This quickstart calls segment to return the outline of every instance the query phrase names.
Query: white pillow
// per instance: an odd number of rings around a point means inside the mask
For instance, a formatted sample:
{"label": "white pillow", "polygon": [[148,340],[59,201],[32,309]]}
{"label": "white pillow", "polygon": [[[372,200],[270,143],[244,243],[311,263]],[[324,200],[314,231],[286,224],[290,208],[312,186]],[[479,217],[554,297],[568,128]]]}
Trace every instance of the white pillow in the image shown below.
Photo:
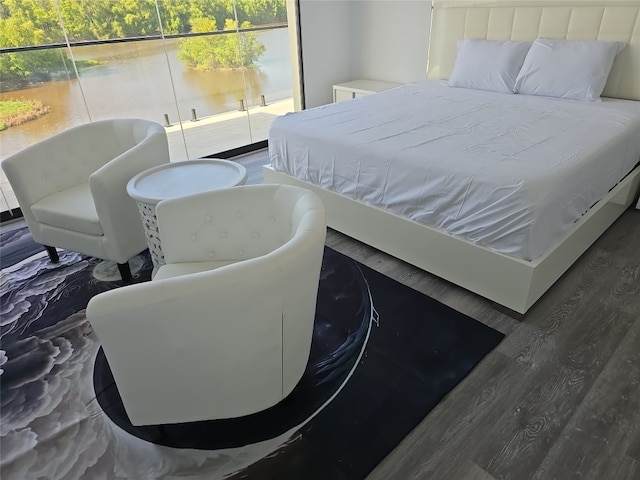
{"label": "white pillow", "polygon": [[586,101],[594,101],[599,99],[606,83],[616,55],[625,47],[626,43],[607,41],[581,41],[538,38],[534,42],[528,52],[516,81],[515,93],[565,98]]}
{"label": "white pillow", "polygon": [[514,87],[517,76],[532,42],[483,40],[473,39],[464,39],[457,42],[458,51],[454,67],[448,82],[448,86],[492,91],[506,93],[514,93]]}

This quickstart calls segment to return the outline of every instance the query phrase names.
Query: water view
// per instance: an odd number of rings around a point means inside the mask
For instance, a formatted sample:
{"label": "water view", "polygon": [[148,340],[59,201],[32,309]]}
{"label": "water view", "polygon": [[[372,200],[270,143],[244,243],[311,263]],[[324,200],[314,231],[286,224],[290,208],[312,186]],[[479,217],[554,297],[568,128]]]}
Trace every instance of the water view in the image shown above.
{"label": "water view", "polygon": [[[291,98],[292,92],[288,32],[287,27],[257,32],[258,39],[265,47],[265,52],[256,63],[256,67],[233,70],[198,71],[189,69],[177,57],[179,39],[155,40],[75,47],[72,54],[76,60],[97,60],[99,65],[80,70],[80,79],[64,79],[38,84],[25,89],[0,93],[0,100],[36,99],[50,107],[50,113],[30,122],[0,132],[0,153],[3,158],[37,141],[77,124],[113,117],[135,117],[146,118],[164,124],[166,114],[171,125],[191,121],[194,112],[198,119],[240,110],[242,101],[245,107],[258,107],[263,99],[268,104]],[[254,142],[265,138],[250,138]]]}

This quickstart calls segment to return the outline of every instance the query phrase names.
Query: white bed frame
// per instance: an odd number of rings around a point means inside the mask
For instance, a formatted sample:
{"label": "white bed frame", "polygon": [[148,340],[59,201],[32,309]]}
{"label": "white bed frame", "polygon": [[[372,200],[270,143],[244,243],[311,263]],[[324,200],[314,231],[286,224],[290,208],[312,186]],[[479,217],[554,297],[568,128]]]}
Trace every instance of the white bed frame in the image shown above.
{"label": "white bed frame", "polygon": [[[533,261],[526,261],[502,254],[386,211],[311,184],[265,166],[264,171],[265,183],[279,183],[303,186],[316,192],[324,201],[327,211],[328,226],[489,299],[518,314],[524,314],[589,247],[634,201],[640,188],[640,166],[637,167],[576,223],[571,230],[546,253]],[[596,0],[569,1],[565,0],[457,0],[434,0],[427,77],[447,79],[455,61],[457,38],[472,38],[532,40],[540,36],[555,38],[626,41],[629,45],[616,59],[603,95],[640,101],[640,6],[638,1]]]}

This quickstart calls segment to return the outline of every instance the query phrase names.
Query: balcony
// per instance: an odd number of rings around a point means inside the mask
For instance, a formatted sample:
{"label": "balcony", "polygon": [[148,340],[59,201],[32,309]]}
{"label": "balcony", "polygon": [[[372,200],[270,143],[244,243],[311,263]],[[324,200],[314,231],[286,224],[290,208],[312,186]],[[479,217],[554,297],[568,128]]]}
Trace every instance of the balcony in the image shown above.
{"label": "balcony", "polygon": [[[5,56],[26,52],[48,55],[48,68],[43,78],[33,77],[23,84],[10,83],[4,80],[0,84],[0,101],[21,100],[36,101],[48,109],[48,113],[26,122],[0,131],[0,157],[4,158],[38,141],[75,125],[107,118],[127,117],[146,118],[164,125],[168,134],[171,160],[176,161],[214,155],[265,141],[273,118],[294,110],[288,26],[283,23],[238,28],[233,29],[168,35],[162,34],[144,37],[116,38],[98,41],[71,41],[61,44],[8,47],[0,44],[0,61]],[[207,38],[230,38],[235,35],[240,46],[251,37],[264,47],[261,53],[249,67],[196,70],[179,57],[184,40]],[[0,172],[0,207],[3,213],[16,208],[17,202],[4,174]]]}

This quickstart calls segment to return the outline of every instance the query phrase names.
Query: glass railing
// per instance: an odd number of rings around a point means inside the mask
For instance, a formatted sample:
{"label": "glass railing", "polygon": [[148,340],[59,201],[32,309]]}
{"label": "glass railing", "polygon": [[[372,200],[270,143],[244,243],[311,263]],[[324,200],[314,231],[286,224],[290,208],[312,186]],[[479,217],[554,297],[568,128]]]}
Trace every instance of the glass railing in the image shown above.
{"label": "glass railing", "polygon": [[[288,28],[283,24],[259,28],[252,32],[259,43],[265,48],[253,67],[232,69],[224,68],[202,71],[191,69],[179,57],[180,44],[188,35],[180,36],[99,42],[50,47],[49,52],[60,60],[51,64],[48,78],[19,87],[2,83],[0,98],[1,102],[26,102],[35,108],[32,118],[6,126],[0,133],[0,156],[4,158],[42,139],[79,124],[107,118],[145,118],[163,124],[168,134],[172,162],[213,155],[265,140],[271,123],[277,116],[293,110]],[[5,176],[0,172],[0,204],[3,212],[18,206]],[[242,35],[241,31],[229,31],[216,35]],[[0,57],[14,53],[0,48]]]}

